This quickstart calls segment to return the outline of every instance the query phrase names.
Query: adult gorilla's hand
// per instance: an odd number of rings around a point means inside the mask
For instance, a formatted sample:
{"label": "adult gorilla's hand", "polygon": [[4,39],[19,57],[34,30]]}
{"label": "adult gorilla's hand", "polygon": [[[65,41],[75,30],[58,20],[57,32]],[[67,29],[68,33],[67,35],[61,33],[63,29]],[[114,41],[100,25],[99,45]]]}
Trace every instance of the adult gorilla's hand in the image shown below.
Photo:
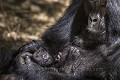
{"label": "adult gorilla's hand", "polygon": [[117,39],[117,40],[108,47],[108,51],[107,55],[108,59],[110,59],[112,62],[113,60],[118,58],[120,54],[120,38]]}

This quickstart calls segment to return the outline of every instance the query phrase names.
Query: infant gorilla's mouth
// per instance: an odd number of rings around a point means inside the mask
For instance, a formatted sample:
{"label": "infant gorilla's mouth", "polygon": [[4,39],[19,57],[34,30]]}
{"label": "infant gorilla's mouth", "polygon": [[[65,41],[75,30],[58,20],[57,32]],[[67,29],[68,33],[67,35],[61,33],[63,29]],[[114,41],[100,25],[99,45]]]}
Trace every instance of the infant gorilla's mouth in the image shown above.
{"label": "infant gorilla's mouth", "polygon": [[50,58],[46,60],[45,63],[51,64],[52,62]]}

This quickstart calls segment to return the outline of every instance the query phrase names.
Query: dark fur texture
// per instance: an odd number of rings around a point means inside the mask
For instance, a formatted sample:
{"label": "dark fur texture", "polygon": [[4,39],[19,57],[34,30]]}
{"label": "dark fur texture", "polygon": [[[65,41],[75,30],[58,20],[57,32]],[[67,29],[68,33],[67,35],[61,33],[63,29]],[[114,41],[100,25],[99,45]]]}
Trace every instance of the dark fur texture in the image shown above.
{"label": "dark fur texture", "polygon": [[[103,46],[101,44],[100,45],[97,45],[97,48],[93,50],[91,50],[90,51],[88,49],[85,49],[85,53],[84,50],[81,50],[81,48],[77,49],[80,50],[79,52],[80,53],[78,59],[77,57],[75,57],[75,60],[72,60],[73,62],[72,63],[70,59],[72,58],[70,56],[68,56],[68,59],[67,59],[68,61],[65,63],[65,65],[63,65],[63,68],[65,67],[65,69],[62,69],[62,71],[65,75],[67,71],[67,76],[65,76],[65,79],[64,76],[61,77],[61,76],[59,77],[59,75],[54,75],[54,76],[51,76],[51,73],[49,73],[49,70],[36,64],[36,63],[32,63],[32,60],[28,57],[27,61],[28,61],[28,64],[24,66],[22,65],[15,66],[16,68],[14,68],[15,69],[15,71],[13,71],[13,74],[20,75],[21,78],[21,74],[24,79],[27,80],[28,78],[29,80],[57,80],[58,77],[60,80],[70,80],[71,78],[72,80],[76,80],[76,77],[78,80],[80,79],[80,80],[104,80],[104,79],[108,79],[108,80],[114,79],[114,80],[119,80],[120,79],[119,50],[120,45],[119,45],[119,40],[118,40],[120,36],[120,29],[119,28],[120,27],[120,13],[119,9],[120,9],[120,1],[119,0],[107,0],[107,5],[106,5],[107,14],[106,13],[105,20],[106,20],[106,29],[107,30],[106,37],[105,37],[106,39],[105,40],[107,41],[104,43],[106,47],[105,48],[106,50],[102,50],[102,52],[99,53],[99,49],[98,48],[101,48],[99,46]],[[69,46],[74,39],[73,39],[76,36],[80,35],[80,36],[84,36],[86,38],[88,37],[82,33],[82,31],[85,31],[88,24],[88,17],[90,12],[92,10],[92,5],[90,5],[90,3],[88,2],[88,0],[73,0],[72,3],[70,6],[67,10],[64,16],[52,28],[48,29],[43,35],[42,39],[44,41],[44,43],[47,47],[50,54],[53,55],[53,56],[64,50],[68,46]],[[25,52],[29,52],[32,53],[36,51],[36,48],[33,48],[30,46],[31,44],[31,43],[24,47],[23,48],[20,53],[25,53]],[[52,70],[51,68],[49,68],[51,71],[50,72],[53,72],[54,73],[62,75],[58,71],[56,71],[56,68]],[[94,68],[103,68],[103,70],[99,72],[99,71],[96,71],[96,69],[94,70]],[[38,43],[33,44],[37,47],[37,49],[39,49],[39,40]],[[96,46],[93,46],[91,45],[91,47],[96,47]],[[68,66],[69,68],[67,68],[67,66],[66,65],[70,65]],[[101,54],[106,54],[101,56]],[[73,78],[73,79],[71,77],[75,77],[75,79]],[[19,63],[19,60],[18,61],[15,61]],[[73,54],[74,52],[70,53]],[[107,51],[104,53],[104,51]],[[68,75],[71,75],[68,77]],[[67,78],[70,78],[70,79],[67,79]],[[77,52],[75,52],[76,54]],[[19,59],[19,57],[17,59]],[[74,59],[73,57],[72,59]],[[30,59],[31,61],[29,61]],[[108,60],[107,62],[106,60]],[[91,66],[90,64],[92,64]],[[29,65],[31,65],[30,67]],[[71,66],[73,67],[71,68]],[[79,71],[78,69],[80,69]],[[60,79],[60,78],[62,78],[62,79]],[[107,56],[104,56],[107,55]],[[25,62],[26,63],[26,61]],[[74,67],[75,66],[75,68]],[[57,78],[56,77],[57,76]]]}

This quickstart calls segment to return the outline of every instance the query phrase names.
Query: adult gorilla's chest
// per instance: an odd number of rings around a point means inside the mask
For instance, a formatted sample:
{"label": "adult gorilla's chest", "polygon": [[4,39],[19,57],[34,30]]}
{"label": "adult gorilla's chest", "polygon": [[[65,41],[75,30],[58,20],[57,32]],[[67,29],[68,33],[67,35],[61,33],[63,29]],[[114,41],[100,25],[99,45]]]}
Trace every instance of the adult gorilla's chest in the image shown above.
{"label": "adult gorilla's chest", "polygon": [[61,68],[59,69],[63,69],[61,70],[65,72],[70,75],[71,75],[80,79],[87,77],[89,78],[90,77],[94,77],[103,78],[103,75],[105,75],[106,67],[108,63],[105,57],[102,57],[107,54],[101,53],[101,52],[99,49],[96,53],[96,51],[90,51],[79,49],[79,52],[70,52],[68,57],[66,61],[65,60],[65,65]]}

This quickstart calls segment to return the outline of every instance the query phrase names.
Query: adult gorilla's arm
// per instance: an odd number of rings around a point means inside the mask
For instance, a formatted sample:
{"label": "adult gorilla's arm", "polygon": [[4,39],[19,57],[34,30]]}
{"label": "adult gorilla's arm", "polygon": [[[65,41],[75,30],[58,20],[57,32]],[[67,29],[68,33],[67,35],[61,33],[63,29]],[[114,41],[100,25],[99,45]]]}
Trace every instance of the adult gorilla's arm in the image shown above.
{"label": "adult gorilla's arm", "polygon": [[[63,17],[60,18],[54,26],[53,24],[53,27],[45,31],[45,32],[42,37],[43,41],[45,41],[46,44],[49,48],[52,54],[54,54],[60,51],[61,51],[69,44],[71,36],[71,31],[74,20],[76,15],[79,10],[81,11],[83,6],[82,3],[83,5],[84,0],[72,0],[71,4],[68,8],[63,16]],[[80,10],[79,7],[81,6],[82,6]],[[81,15],[80,13],[79,15]]]}
{"label": "adult gorilla's arm", "polygon": [[120,9],[119,11],[120,7],[120,1],[118,0],[113,0],[115,1],[111,0],[107,0],[107,7],[106,5],[107,9],[107,15],[108,15],[106,19],[106,24],[108,25],[106,25],[108,29],[108,37],[109,39],[108,38],[109,43],[114,43],[119,37],[120,39]]}
{"label": "adult gorilla's arm", "polygon": [[[46,30],[42,37],[42,40],[44,43],[48,48],[50,52],[50,53],[54,54],[58,53],[58,52],[63,50],[69,43],[71,36],[71,30],[73,23],[75,17],[79,10],[80,12],[81,10],[81,14],[77,14],[79,15],[83,14],[82,13],[83,4],[84,0],[72,0],[71,4],[68,8],[63,16],[63,17],[60,18],[58,22],[54,25],[50,29]],[[34,48],[39,48],[40,45],[38,44],[40,43],[39,40],[35,40],[37,41],[33,41],[21,47],[23,48],[19,49],[20,52],[33,51],[36,49]],[[79,8],[81,5],[82,7],[79,9]]]}
{"label": "adult gorilla's arm", "polygon": [[37,50],[42,46],[44,48],[45,48],[44,44],[42,40],[32,40],[32,41],[26,44],[25,44],[19,48],[17,52],[20,53],[28,52],[33,53]]}

